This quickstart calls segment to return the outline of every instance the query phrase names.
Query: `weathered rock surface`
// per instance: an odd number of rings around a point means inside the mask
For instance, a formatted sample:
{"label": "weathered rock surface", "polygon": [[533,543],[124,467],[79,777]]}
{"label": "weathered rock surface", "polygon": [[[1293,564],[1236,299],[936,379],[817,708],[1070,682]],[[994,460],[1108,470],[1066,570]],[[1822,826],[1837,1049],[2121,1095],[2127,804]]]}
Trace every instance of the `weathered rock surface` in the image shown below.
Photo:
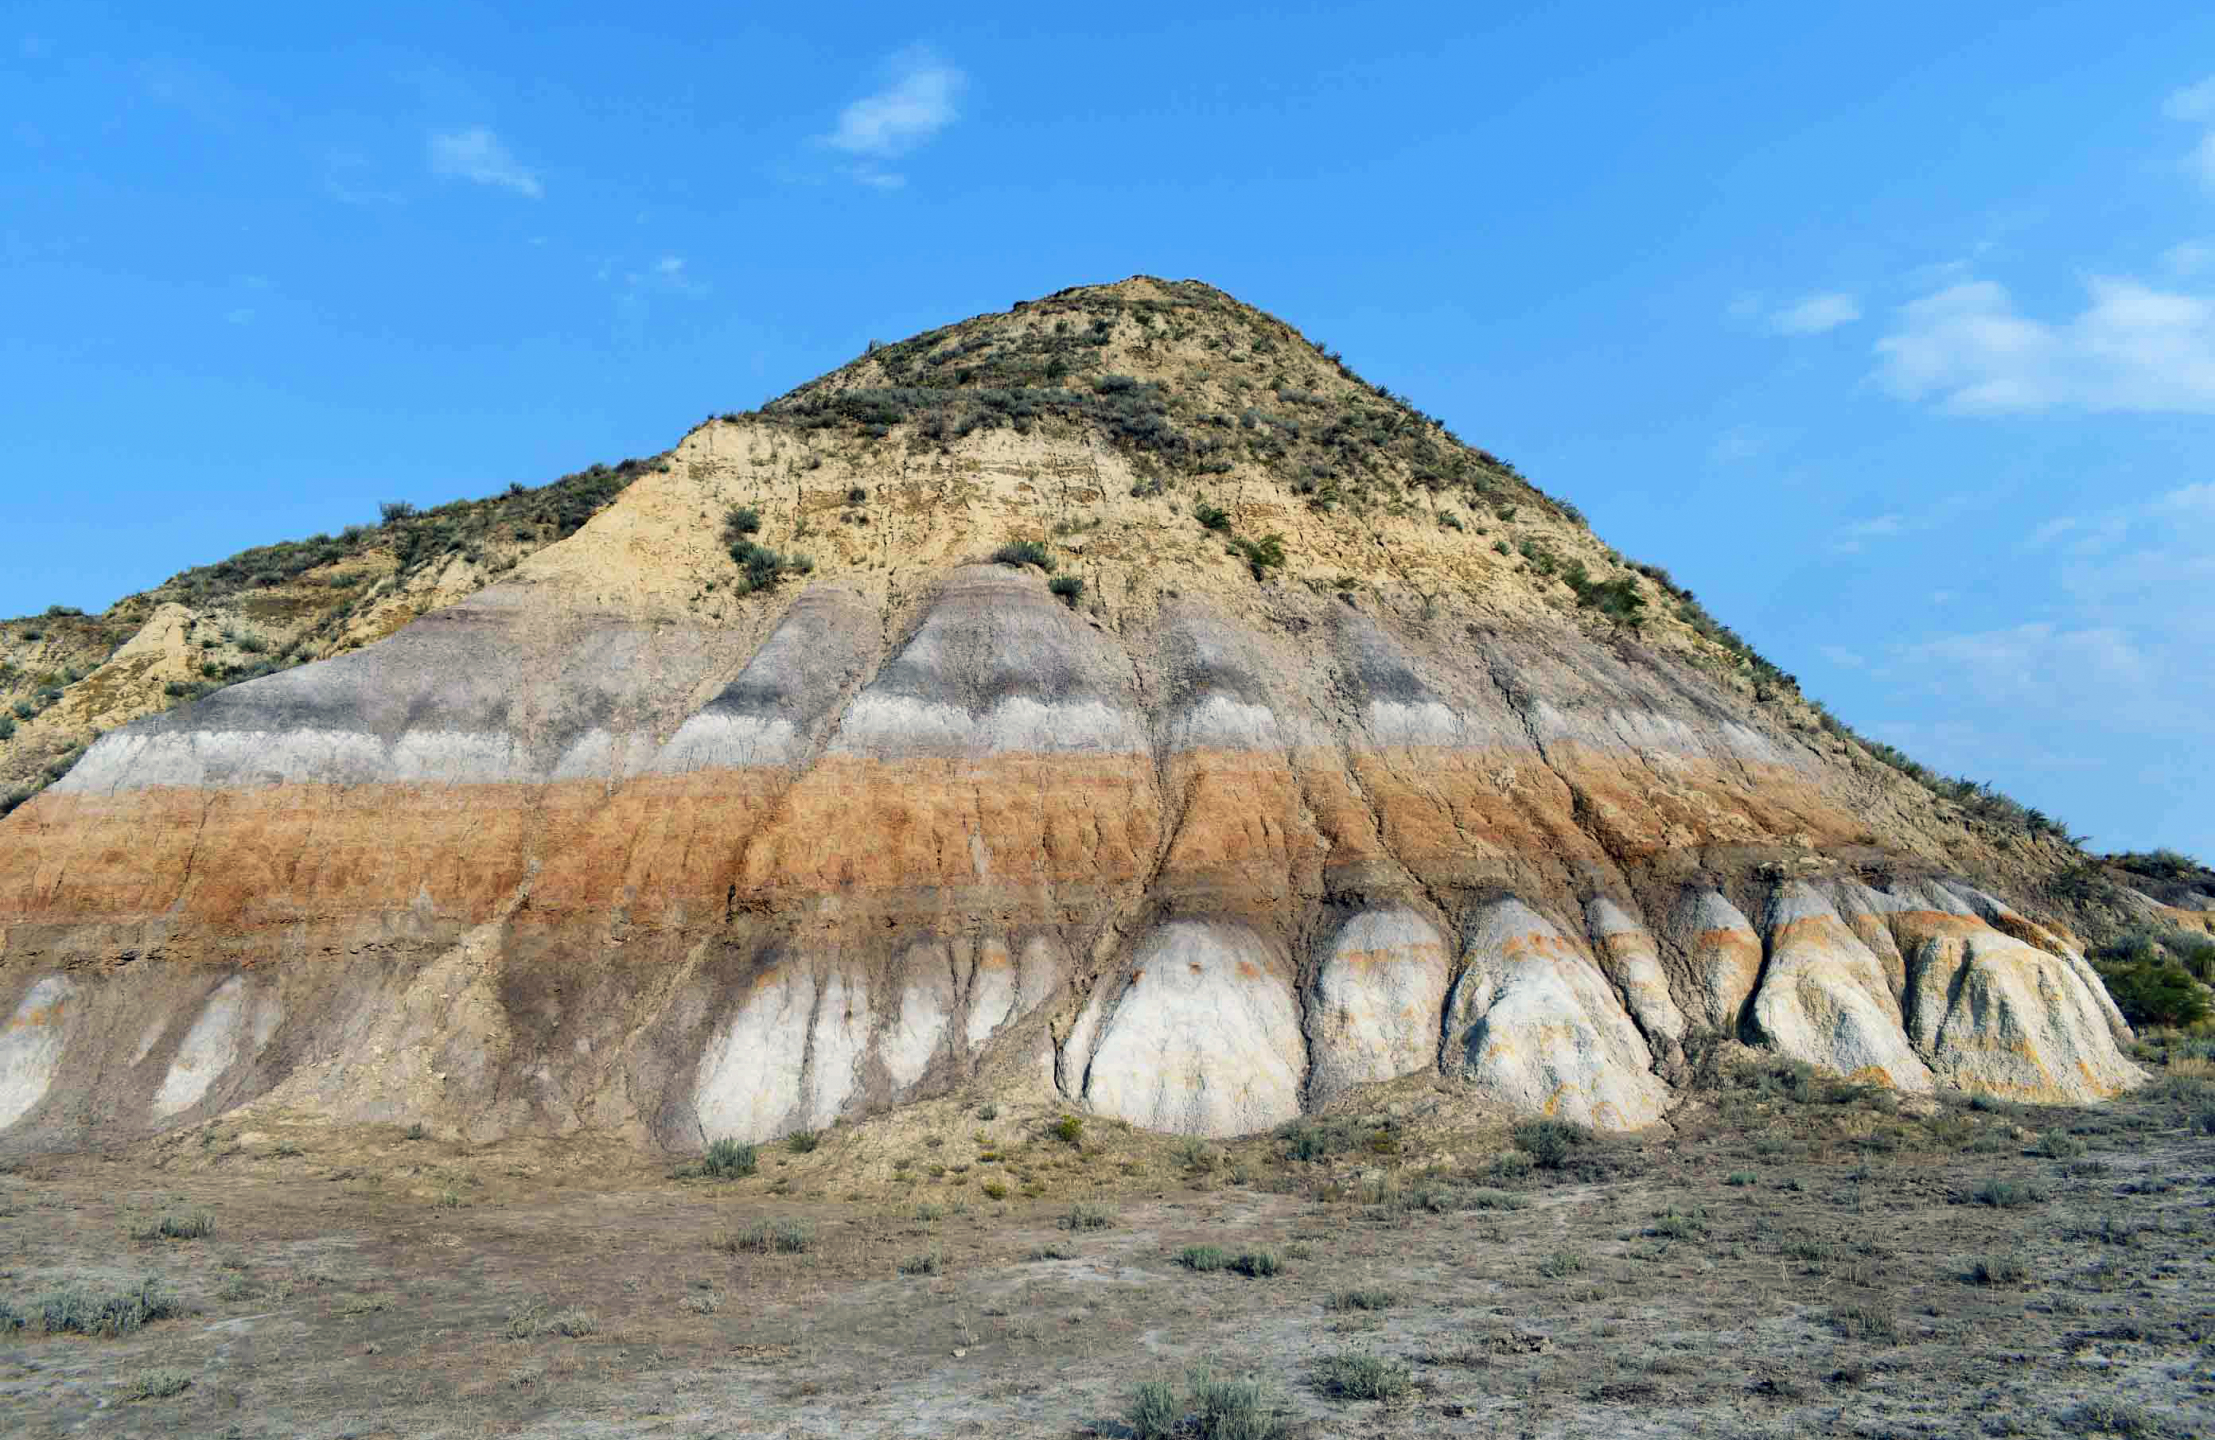
{"label": "weathered rock surface", "polygon": [[[248,1104],[357,1121],[418,1121],[467,1136],[596,1130],[683,1149],[726,1134],[755,1140],[970,1085],[1045,1088],[1060,1102],[1159,1129],[1222,1136],[1274,1126],[1369,1083],[1434,1068],[1504,1105],[1620,1129],[1661,1119],[1686,1041],[1709,1030],[1907,1090],[1961,1084],[2058,1101],[2116,1093],[2138,1079],[2117,1046],[2129,1034],[2065,933],[1996,898],[2019,872],[1887,766],[1755,699],[1736,657],[1670,616],[1619,629],[1489,539],[1405,505],[1322,510],[1256,457],[1204,475],[1238,536],[1281,535],[1282,567],[1231,555],[1151,467],[1090,429],[800,428],[767,416],[709,423],[584,526],[483,589],[354,652],[252,681],[115,731],[0,829],[0,1145],[30,1146],[188,1126]],[[1215,302],[1170,313],[1187,333],[1116,334],[1088,364],[1185,377],[1191,401],[1236,416],[1218,359],[1275,323]],[[1061,354],[1056,319],[1131,315],[1153,282],[1131,282],[972,323]],[[813,549],[814,573],[746,594],[718,528],[729,506],[753,508],[759,544]],[[1511,532],[1609,574],[1620,560],[1528,491]],[[1058,598],[1035,569],[979,563],[1007,538],[1041,539],[1082,594]],[[1303,348],[1300,374],[1348,407],[1373,403]],[[1397,450],[1373,464],[1397,494],[1433,493]],[[1439,432],[1392,410],[1393,433],[1445,455]],[[886,378],[875,370],[830,377],[823,395]]]}

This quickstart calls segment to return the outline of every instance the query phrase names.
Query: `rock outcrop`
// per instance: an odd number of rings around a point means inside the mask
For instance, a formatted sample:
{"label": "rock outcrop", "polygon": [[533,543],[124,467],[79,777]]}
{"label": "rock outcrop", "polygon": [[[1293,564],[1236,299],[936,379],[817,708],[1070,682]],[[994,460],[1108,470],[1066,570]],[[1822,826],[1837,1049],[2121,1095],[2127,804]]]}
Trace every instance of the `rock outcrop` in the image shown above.
{"label": "rock outcrop", "polygon": [[[2066,933],[1994,898],[2032,873],[1853,743],[1757,697],[1745,661],[1683,616],[1580,604],[1603,575],[1619,598],[1646,582],[1513,474],[1336,371],[1277,324],[1200,287],[1138,282],[1059,296],[877,353],[760,414],[707,423],[574,534],[367,648],[257,679],[111,732],[0,832],[0,1145],[146,1133],[252,1105],[355,1121],[420,1121],[474,1137],[593,1129],[673,1148],[772,1136],[969,1084],[1024,1087],[1152,1129],[1223,1136],[1276,1126],[1365,1084],[1434,1068],[1507,1107],[1626,1129],[1662,1118],[1689,1039],[1710,1030],[1905,1090],[1964,1085],[2032,1099],[2090,1100],[2134,1085],[2122,1022]],[[1333,493],[1284,465],[1333,426]],[[1067,584],[988,556],[1008,540],[1033,540]]]}

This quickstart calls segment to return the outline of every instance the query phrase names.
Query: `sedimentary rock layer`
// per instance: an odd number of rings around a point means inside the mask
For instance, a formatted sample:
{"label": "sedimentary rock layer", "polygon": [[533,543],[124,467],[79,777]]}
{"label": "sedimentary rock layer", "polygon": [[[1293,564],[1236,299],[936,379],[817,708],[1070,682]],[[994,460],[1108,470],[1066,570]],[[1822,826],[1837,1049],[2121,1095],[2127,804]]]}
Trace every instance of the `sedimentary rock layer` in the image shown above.
{"label": "sedimentary rock layer", "polygon": [[[968,1084],[1015,1088],[1149,1127],[1218,1136],[1271,1127],[1376,1082],[1431,1070],[1501,1105],[1620,1128],[1661,1119],[1691,1042],[1708,1031],[1907,1090],[1957,1084],[2058,1101],[2112,1095],[2138,1078],[2117,1047],[2129,1033],[2069,940],[1933,857],[1943,847],[1897,824],[1893,785],[1771,717],[1682,655],[1475,590],[1447,620],[1421,595],[1388,604],[1331,575],[1268,585],[1212,554],[1157,567],[1135,546],[1142,522],[1065,547],[1088,587],[1056,595],[1034,568],[979,564],[978,514],[1037,520],[1041,497],[1145,492],[1090,447],[993,451],[879,484],[865,539],[851,475],[756,425],[704,429],[575,536],[532,557],[505,582],[350,655],[268,676],[106,735],[62,781],[0,825],[0,1145],[49,1144],[192,1125],[250,1103],[351,1121],[416,1120],[475,1136],[595,1129],[672,1147],[782,1134]],[[839,510],[844,527],[818,578],[736,595],[716,515],[786,496],[789,545]],[[1246,510],[1345,564],[1355,542],[1262,496]]]}

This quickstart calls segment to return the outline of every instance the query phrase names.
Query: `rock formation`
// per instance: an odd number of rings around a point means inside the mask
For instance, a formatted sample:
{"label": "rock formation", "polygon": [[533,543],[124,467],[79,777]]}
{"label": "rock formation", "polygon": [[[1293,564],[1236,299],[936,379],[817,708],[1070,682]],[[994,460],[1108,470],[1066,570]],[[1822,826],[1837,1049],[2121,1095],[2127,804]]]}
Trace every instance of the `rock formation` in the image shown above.
{"label": "rock formation", "polygon": [[[969,1084],[1026,1090],[1151,1128],[1218,1137],[1276,1126],[1362,1085],[1435,1068],[1505,1105],[1626,1129],[1662,1118],[1691,1038],[1712,1031],[1903,1090],[1957,1085],[2042,1100],[2095,1100],[2136,1084],[2121,1021],[2060,918],[2030,919],[2037,883],[2069,862],[2057,839],[1992,833],[1822,719],[1660,574],[1632,567],[1505,466],[1361,382],[1281,325],[1202,286],[1143,280],[1065,293],[884,348],[766,408],[703,424],[574,533],[378,640],[113,729],[0,833],[0,1144],[44,1144],[186,1126],[249,1103],[349,1121],[418,1121],[473,1137],[592,1129],[674,1148],[778,1135]],[[990,558],[1011,541],[1032,541],[1055,574]]]}

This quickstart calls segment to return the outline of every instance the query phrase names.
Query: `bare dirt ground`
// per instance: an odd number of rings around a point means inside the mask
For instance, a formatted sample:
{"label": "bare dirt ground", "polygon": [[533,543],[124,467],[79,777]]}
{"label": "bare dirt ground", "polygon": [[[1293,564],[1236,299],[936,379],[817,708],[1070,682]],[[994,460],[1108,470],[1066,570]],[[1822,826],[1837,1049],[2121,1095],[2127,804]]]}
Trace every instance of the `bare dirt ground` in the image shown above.
{"label": "bare dirt ground", "polygon": [[[1174,1433],[1203,1434],[1180,1392],[1193,1365],[1261,1382],[1258,1428],[1214,1434],[1309,1436],[1826,1435],[2209,1435],[2215,1422],[2215,1084],[2188,1060],[2134,1099],[2087,1111],[1909,1101],[1776,1068],[1736,1071],[1650,1137],[1599,1142],[1472,1115],[1441,1081],[1410,1082],[1362,1097],[1366,1110],[1225,1146],[1181,1143],[1089,1120],[1071,1143],[1051,1110],[946,1101],[824,1134],[813,1151],[764,1146],[750,1178],[671,1178],[670,1164],[583,1143],[469,1148],[393,1128],[340,1132],[233,1120],[134,1151],[33,1159],[0,1176],[0,1402],[0,1431],[21,1436],[1124,1436],[1140,1381],[1174,1381]],[[71,1332],[52,1296],[149,1296],[170,1313],[114,1337]],[[1179,1257],[1212,1245],[1232,1267],[1198,1270]]]}

